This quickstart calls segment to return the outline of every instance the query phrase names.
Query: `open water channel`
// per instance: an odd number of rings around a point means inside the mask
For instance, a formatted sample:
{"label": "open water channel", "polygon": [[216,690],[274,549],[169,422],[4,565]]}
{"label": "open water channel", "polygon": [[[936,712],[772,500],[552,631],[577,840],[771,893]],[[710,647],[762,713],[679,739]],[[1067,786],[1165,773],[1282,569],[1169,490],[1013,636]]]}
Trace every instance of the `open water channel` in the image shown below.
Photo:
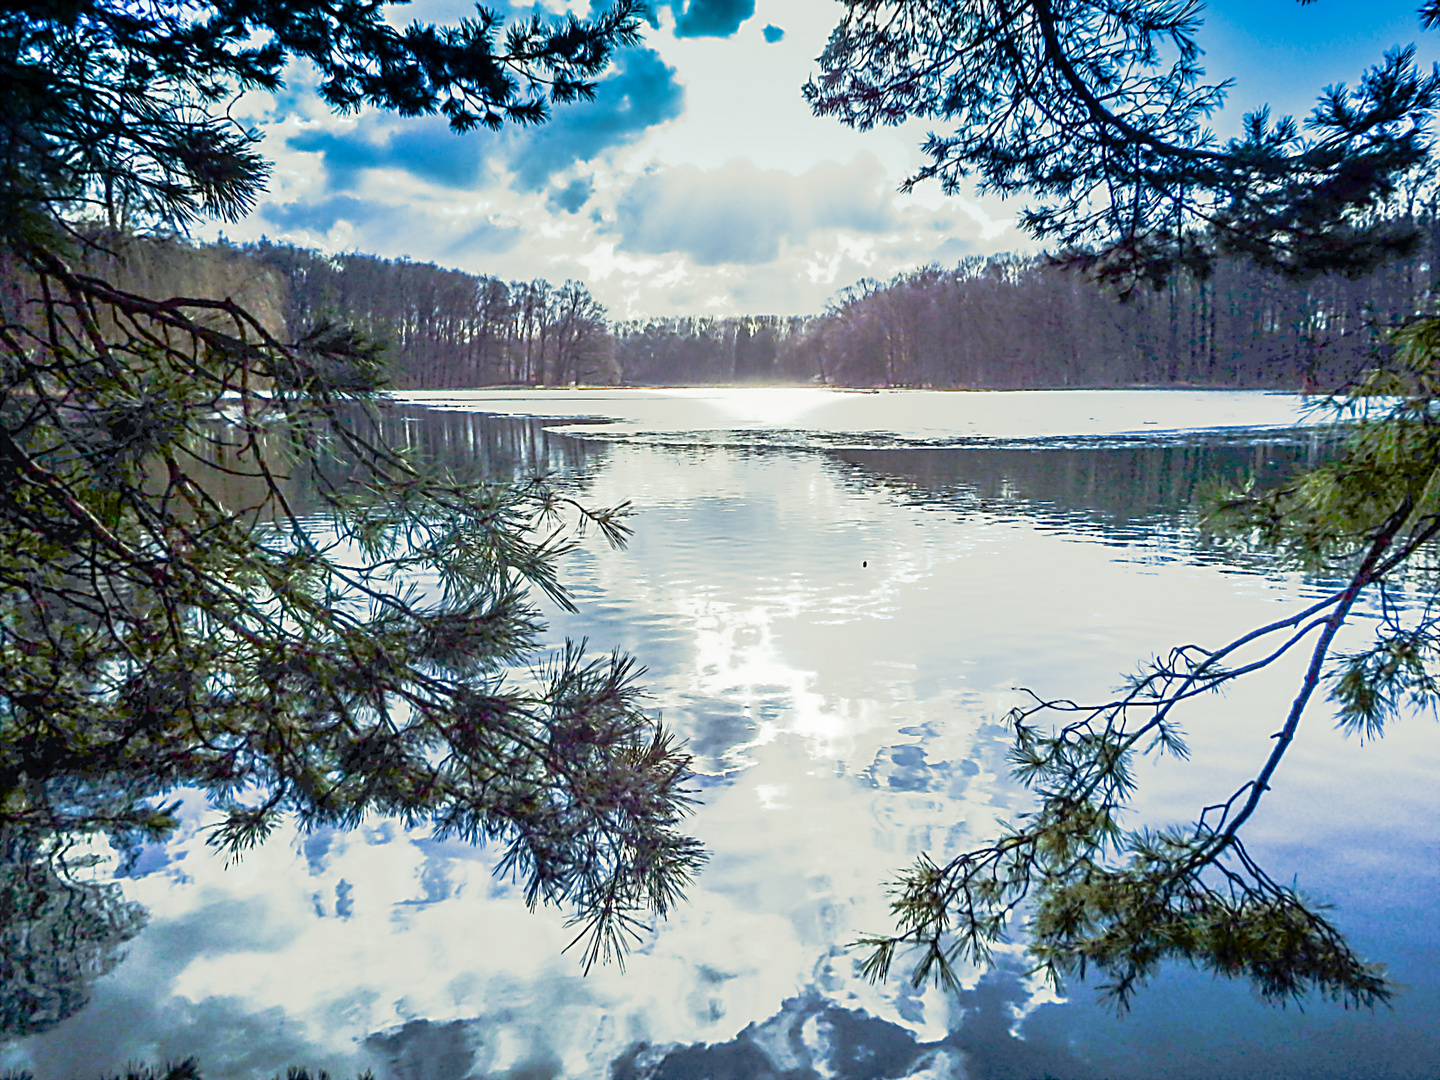
{"label": "open water channel", "polygon": [[[143,855],[125,886],[152,919],[85,1010],[47,1033],[0,1050],[0,1063],[47,1080],[85,1080],[130,1062],[199,1057],[206,1078],[268,1077],[292,1064],[408,1080],[597,1078],[695,1080],[921,1077],[1426,1077],[1440,1076],[1439,731],[1431,717],[1413,717],[1367,746],[1341,737],[1319,699],[1249,835],[1251,848],[1278,878],[1295,878],[1402,987],[1392,1009],[1350,1013],[1321,1000],[1282,1010],[1259,1002],[1247,987],[1179,968],[1165,971],[1120,1019],[1083,983],[1058,994],[1028,978],[1017,947],[955,994],[863,980],[847,942],[888,925],[884,882],[923,851],[941,858],[965,849],[1028,804],[1005,770],[1003,717],[1025,689],[1084,700],[1102,696],[1146,658],[1183,642],[1217,645],[1318,595],[1322,584],[1204,543],[1191,512],[1197,485],[1214,474],[1277,473],[1324,452],[1321,435],[1299,428],[1300,400],[1265,394],[1146,392],[845,394],[814,389],[415,394],[386,418],[391,437],[507,475],[548,470],[590,504],[633,502],[635,538],[623,551],[588,542],[563,568],[579,613],[551,612],[551,635],[629,651],[645,664],[652,703],[695,753],[700,803],[690,826],[712,855],[690,897],[625,964],[582,975],[557,911],[528,913],[512,885],[491,875],[496,855],[378,820],[353,832],[278,836],[229,871],[204,843],[205,802],[189,797],[181,832]],[[1281,666],[1185,713],[1194,761],[1141,766],[1136,824],[1182,822],[1238,784],[1264,753],[1297,681],[1296,665]]]}

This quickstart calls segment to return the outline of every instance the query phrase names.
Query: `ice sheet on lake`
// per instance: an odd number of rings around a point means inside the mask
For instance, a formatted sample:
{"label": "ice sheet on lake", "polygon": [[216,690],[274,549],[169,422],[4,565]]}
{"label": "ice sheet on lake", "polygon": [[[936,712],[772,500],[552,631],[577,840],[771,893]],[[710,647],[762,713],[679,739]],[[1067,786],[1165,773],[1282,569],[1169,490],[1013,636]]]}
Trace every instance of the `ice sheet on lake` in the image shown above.
{"label": "ice sheet on lake", "polygon": [[1315,399],[1292,394],[1214,390],[858,391],[817,388],[726,388],[423,391],[394,394],[395,401],[441,409],[555,418],[555,428],[589,438],[666,443],[681,435],[709,435],[698,441],[736,445],[817,443],[827,449],[903,444],[942,446],[974,442],[1030,442],[1043,439],[1145,438],[1194,431],[1280,429],[1324,423],[1327,417],[1314,411]]}

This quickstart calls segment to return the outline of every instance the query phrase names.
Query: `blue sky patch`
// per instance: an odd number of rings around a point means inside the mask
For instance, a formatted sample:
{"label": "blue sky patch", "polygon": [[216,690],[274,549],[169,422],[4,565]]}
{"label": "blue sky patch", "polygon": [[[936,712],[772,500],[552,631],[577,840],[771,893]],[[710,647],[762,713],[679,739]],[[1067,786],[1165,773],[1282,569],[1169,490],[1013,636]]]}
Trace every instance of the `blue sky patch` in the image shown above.
{"label": "blue sky patch", "polygon": [[677,38],[710,36],[717,37],[729,37],[736,33],[740,25],[755,14],[755,0],[669,0],[669,5],[675,16],[674,34]]}
{"label": "blue sky patch", "polygon": [[314,202],[294,202],[282,204],[267,204],[260,210],[260,216],[286,230],[304,230],[317,233],[328,233],[340,219],[360,224],[375,216],[377,208],[374,203],[347,195],[337,195]]}
{"label": "blue sky patch", "polygon": [[636,142],[653,127],[679,116],[684,111],[685,91],[676,78],[676,70],[666,64],[654,50],[641,48],[620,52],[613,73],[598,82],[595,101],[572,104],[556,110],[549,122],[538,128],[512,129],[508,135],[506,156],[515,173],[514,187],[522,191],[541,191],[549,184],[551,177],[578,162],[593,161],[607,151]]}
{"label": "blue sky patch", "polygon": [[409,121],[397,130],[385,133],[378,138],[367,138],[365,128],[373,129],[381,120],[368,116],[352,131],[306,130],[287,139],[289,147],[298,151],[320,153],[325,167],[328,187],[332,190],[353,190],[363,169],[400,169],[426,181],[453,188],[475,187],[482,178],[486,139],[452,134],[444,119],[431,117]]}
{"label": "blue sky patch", "polygon": [[582,177],[572,181],[567,185],[552,190],[547,200],[547,206],[554,210],[572,214],[578,213],[586,204],[594,191],[594,182],[592,177]]}

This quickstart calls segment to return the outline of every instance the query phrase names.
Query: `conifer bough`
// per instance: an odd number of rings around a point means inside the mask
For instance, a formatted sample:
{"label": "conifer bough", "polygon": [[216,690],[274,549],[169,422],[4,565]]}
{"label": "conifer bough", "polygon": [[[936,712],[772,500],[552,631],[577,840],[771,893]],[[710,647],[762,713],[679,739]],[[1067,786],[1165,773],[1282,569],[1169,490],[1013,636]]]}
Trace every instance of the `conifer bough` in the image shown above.
{"label": "conifer bough", "polygon": [[[1082,267],[1130,287],[1144,281],[1159,284],[1179,266],[1203,267],[1216,252],[1243,253],[1266,266],[1297,277],[1333,272],[1360,274],[1415,243],[1415,233],[1378,214],[1402,178],[1429,156],[1429,121],[1440,100],[1440,68],[1420,69],[1412,45],[1392,50],[1351,89],[1341,82],[1325,89],[1304,124],[1260,110],[1246,116],[1242,136],[1221,142],[1207,124],[1233,82],[1206,83],[1197,38],[1203,6],[1195,0],[845,0],[847,12],[819,59],[821,70],[803,89],[814,111],[863,130],[916,117],[942,125],[922,145],[929,160],[905,186],[935,177],[950,194],[974,184],[982,191],[1023,198],[1022,226]],[[1432,0],[1421,13],[1427,28],[1440,20],[1440,4]]]}
{"label": "conifer bough", "polygon": [[[987,962],[996,943],[1020,929],[1036,969],[1055,980],[1097,972],[1104,992],[1122,1008],[1164,961],[1180,960],[1227,976],[1247,977],[1265,998],[1282,1001],[1317,992],[1350,1005],[1373,1006],[1393,993],[1380,968],[1359,957],[1324,910],[1262,868],[1243,844],[1243,828],[1269,790],[1316,691],[1326,685],[1346,731],[1376,737],[1401,714],[1437,705],[1440,656],[1440,584],[1435,557],[1440,511],[1440,320],[1429,314],[1387,334],[1385,346],[1324,402],[1349,432],[1337,458],[1270,491],[1243,490],[1214,499],[1205,523],[1217,537],[1278,552],[1294,565],[1346,582],[1323,601],[1218,648],[1183,645],[1143,668],[1114,699],[1090,705],[1048,698],[1011,712],[1013,774],[1035,793],[1037,807],[983,846],[940,862],[922,857],[893,886],[894,929],[862,938],[868,975],[883,979],[901,953],[917,955],[911,978],[954,983],[963,964]],[[983,190],[1028,200],[1020,221],[1034,236],[1060,246],[1058,260],[1128,291],[1184,271],[1204,275],[1217,253],[1240,253],[1292,277],[1364,272],[1415,243],[1417,223],[1391,202],[1402,183],[1431,167],[1430,121],[1440,99],[1440,69],[1419,70],[1412,46],[1394,49],[1353,88],[1328,87],[1304,126],[1259,111],[1246,119],[1243,136],[1222,144],[1205,125],[1230,83],[1205,84],[1196,39],[1201,5],[1186,0],[845,0],[847,10],[804,91],[814,110],[862,129],[919,116],[946,125],[923,144],[930,161],[908,183],[937,178],[951,194],[973,181]],[[1305,673],[1285,716],[1254,718],[1274,732],[1273,748],[1248,781],[1182,826],[1128,831],[1119,824],[1135,790],[1136,755],[1186,752],[1179,714],[1186,703],[1301,650],[1309,650]],[[1352,655],[1335,655],[1335,637],[1363,596],[1376,597],[1382,614],[1373,644]],[[1440,23],[1440,3],[1429,0],[1419,14],[1426,29]]]}
{"label": "conifer bough", "polygon": [[[100,832],[123,846],[165,835],[176,823],[167,791],[201,787],[226,814],[210,839],[233,858],[265,839],[287,813],[305,826],[352,826],[373,813],[431,825],[439,834],[504,844],[503,870],[523,882],[526,900],[570,907],[586,965],[619,954],[644,917],[665,914],[704,857],[678,825],[689,809],[688,758],[646,710],[630,658],[587,659],[577,645],[537,663],[542,625],[531,591],[569,604],[555,567],[587,526],[620,544],[626,508],[588,509],[542,479],[506,485],[435,472],[379,440],[367,409],[385,385],[382,349],[340,326],[314,325],[289,342],[231,300],[143,295],[86,268],[129,242],[113,229],[176,229],[203,215],[241,216],[263,188],[268,166],[224,104],[245,89],[275,89],[288,59],[310,61],[331,106],[443,114],[455,130],[543,122],[550,103],[588,98],[615,48],[637,41],[637,4],[624,0],[593,20],[522,21],[504,31],[489,12],[451,27],[392,28],[380,1],[144,3],[77,0],[0,8],[0,626],[0,905],[10,930],[0,979],[7,1032],[38,1031],[71,1013],[141,919],[115,892],[75,878],[76,842]],[[55,965],[67,935],[83,961]],[[293,502],[302,483],[323,512]]]}

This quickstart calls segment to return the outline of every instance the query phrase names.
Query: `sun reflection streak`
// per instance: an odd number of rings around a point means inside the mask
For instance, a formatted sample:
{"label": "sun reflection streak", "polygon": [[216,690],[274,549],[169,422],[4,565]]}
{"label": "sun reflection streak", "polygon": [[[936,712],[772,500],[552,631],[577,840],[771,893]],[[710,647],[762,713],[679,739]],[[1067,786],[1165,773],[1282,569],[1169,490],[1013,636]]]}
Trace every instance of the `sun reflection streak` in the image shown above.
{"label": "sun reflection streak", "polygon": [[761,387],[728,389],[708,392],[714,395],[710,399],[718,410],[743,426],[765,428],[791,426],[802,417],[834,402],[836,395],[834,391],[815,388],[789,388]]}

